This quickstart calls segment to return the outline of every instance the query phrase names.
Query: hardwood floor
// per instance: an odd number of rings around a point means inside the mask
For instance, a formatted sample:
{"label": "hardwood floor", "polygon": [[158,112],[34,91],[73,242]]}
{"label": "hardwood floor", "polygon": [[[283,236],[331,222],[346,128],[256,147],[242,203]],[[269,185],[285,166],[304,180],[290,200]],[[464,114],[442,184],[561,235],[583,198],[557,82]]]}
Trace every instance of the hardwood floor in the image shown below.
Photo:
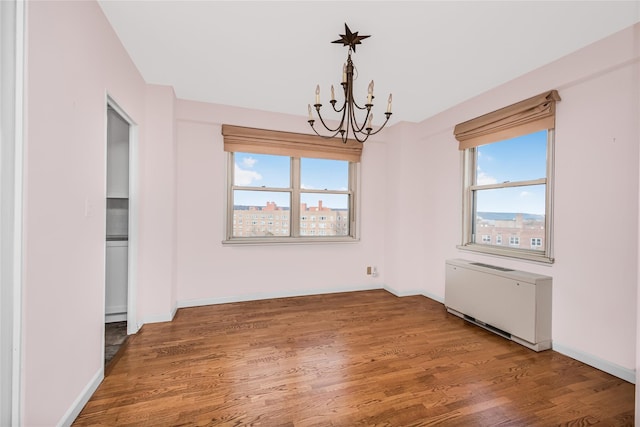
{"label": "hardwood floor", "polygon": [[110,372],[73,425],[133,426],[242,425],[286,426],[496,426],[583,426],[595,424],[610,426],[634,425],[634,385],[550,350],[537,353],[448,314],[442,304],[421,296],[398,298],[382,290],[278,299],[180,309],[173,322],[145,325],[137,335],[132,336]]}

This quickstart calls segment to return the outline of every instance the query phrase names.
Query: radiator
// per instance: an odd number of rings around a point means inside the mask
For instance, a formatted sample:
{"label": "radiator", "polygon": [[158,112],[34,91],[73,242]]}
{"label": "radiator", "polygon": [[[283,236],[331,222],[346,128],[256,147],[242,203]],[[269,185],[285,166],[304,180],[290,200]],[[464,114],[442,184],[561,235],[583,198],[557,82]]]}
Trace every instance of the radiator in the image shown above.
{"label": "radiator", "polygon": [[445,297],[445,304],[447,311],[468,321],[505,337],[536,351],[541,351],[551,348],[552,292],[552,277],[458,259],[446,260]]}

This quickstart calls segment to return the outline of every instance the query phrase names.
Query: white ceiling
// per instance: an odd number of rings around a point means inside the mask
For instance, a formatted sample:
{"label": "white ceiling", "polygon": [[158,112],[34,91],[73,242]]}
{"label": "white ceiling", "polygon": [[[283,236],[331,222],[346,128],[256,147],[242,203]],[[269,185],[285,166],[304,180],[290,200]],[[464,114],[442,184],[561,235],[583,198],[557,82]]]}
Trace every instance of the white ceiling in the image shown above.
{"label": "white ceiling", "polygon": [[360,75],[355,87],[357,97],[365,97],[368,80],[375,79],[377,120],[382,117],[388,94],[392,91],[394,100],[392,123],[400,121],[420,121],[640,21],[640,1],[339,1],[102,1],[101,7],[147,83],[173,86],[179,98],[307,116],[307,104],[313,103],[316,84],[320,84],[323,103],[327,105],[330,84],[338,89],[348,48],[330,43],[344,33],[344,22],[353,30],[371,37],[363,41],[352,58]]}

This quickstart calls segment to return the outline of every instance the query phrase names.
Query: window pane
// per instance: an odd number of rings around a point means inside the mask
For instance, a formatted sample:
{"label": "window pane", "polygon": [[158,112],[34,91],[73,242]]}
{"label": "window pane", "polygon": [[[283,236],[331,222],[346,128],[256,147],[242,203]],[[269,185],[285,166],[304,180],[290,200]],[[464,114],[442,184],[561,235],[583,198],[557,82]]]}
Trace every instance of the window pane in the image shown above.
{"label": "window pane", "polygon": [[306,158],[301,158],[301,189],[332,190],[347,191],[349,187],[349,162],[347,161]]}
{"label": "window pane", "polygon": [[482,145],[476,148],[477,159],[476,184],[481,185],[538,179],[546,177],[546,162],[547,130],[534,133],[490,144]]}
{"label": "window pane", "polygon": [[300,236],[349,236],[349,196],[346,194],[331,194],[301,193],[300,222]]}
{"label": "window pane", "polygon": [[268,155],[236,152],[234,155],[234,185],[239,186],[268,187],[267,188],[290,188],[290,157],[284,156]]}
{"label": "window pane", "polygon": [[545,185],[527,186],[475,191],[475,212],[473,226],[474,241],[479,244],[496,245],[502,245],[526,249],[542,249],[545,236]]}
{"label": "window pane", "polygon": [[233,219],[233,237],[255,237],[290,236],[290,192],[252,191],[235,190],[233,193],[234,200]]}

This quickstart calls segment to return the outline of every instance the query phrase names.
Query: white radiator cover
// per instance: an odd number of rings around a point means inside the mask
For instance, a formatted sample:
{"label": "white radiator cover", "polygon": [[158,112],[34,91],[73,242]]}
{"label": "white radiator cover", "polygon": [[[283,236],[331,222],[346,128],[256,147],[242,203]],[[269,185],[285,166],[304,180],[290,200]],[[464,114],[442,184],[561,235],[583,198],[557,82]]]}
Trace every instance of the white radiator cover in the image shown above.
{"label": "white radiator cover", "polygon": [[449,312],[477,325],[511,339],[535,351],[541,351],[551,348],[552,294],[552,277],[516,270],[507,270],[500,267],[458,259],[446,260],[445,297],[445,306]]}

